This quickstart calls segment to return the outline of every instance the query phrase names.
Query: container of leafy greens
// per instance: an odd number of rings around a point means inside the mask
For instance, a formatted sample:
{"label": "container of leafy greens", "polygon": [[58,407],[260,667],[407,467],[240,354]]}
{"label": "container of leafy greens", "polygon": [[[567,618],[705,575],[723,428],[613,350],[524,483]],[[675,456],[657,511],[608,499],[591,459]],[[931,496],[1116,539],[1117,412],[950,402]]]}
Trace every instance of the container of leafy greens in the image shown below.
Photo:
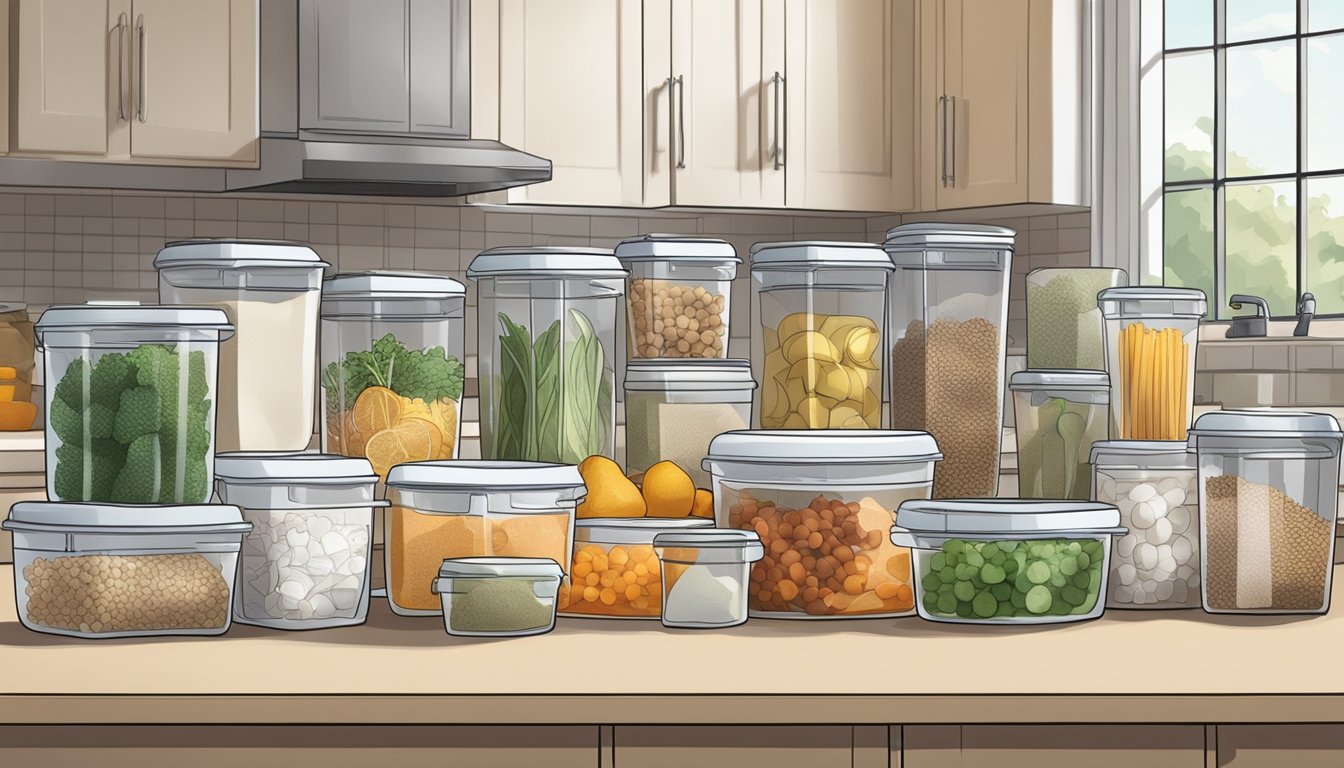
{"label": "container of leafy greens", "polygon": [[91,304],[55,306],[43,313],[35,328],[38,344],[44,352],[45,402],[48,416],[45,433],[47,494],[52,501],[84,501],[132,504],[200,504],[208,502],[213,486],[213,459],[216,422],[218,356],[220,343],[234,334],[226,313],[218,308]]}
{"label": "container of leafy greens", "polygon": [[1107,440],[1109,425],[1109,378],[1105,372],[1092,370],[1051,370],[1022,370],[1011,377],[1010,386],[1013,396],[1017,443],[1017,456],[1020,498],[1086,500],[1091,499],[1091,476],[1090,459],[1093,442]]}
{"label": "container of leafy greens", "polygon": [[627,273],[610,250],[551,247],[504,247],[483,251],[471,264],[466,275],[478,283],[479,372],[481,392],[481,452],[484,459],[542,461],[575,464],[592,455],[613,456],[617,321]]}

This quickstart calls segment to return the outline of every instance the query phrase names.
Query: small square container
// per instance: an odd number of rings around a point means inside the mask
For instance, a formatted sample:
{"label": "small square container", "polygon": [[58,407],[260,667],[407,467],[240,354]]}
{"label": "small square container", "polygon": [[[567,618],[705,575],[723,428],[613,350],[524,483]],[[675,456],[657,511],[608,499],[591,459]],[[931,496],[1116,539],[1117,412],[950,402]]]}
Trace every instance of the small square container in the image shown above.
{"label": "small square container", "polygon": [[1112,538],[1127,531],[1119,525],[1119,512],[1114,506],[1092,502],[991,499],[967,500],[910,501],[902,505],[890,535],[896,544],[913,548],[918,614],[929,621],[956,623],[1013,624],[1039,624],[1084,621],[1103,614]]}
{"label": "small square container", "polygon": [[759,536],[755,532],[709,528],[657,534],[653,542],[663,568],[663,595],[661,619],[664,626],[679,628],[708,629],[736,626],[747,621],[747,591],[750,565],[762,559],[764,552]]}
{"label": "small square container", "polygon": [[663,592],[660,563],[654,547],[654,538],[661,533],[713,528],[713,520],[693,518],[593,518],[576,521],[575,540],[569,584],[561,588],[560,613],[567,616],[610,618],[655,619],[660,617]]}
{"label": "small square container", "polygon": [[564,574],[560,565],[553,560],[540,558],[482,557],[444,560],[429,590],[440,597],[445,628],[449,635],[476,637],[528,636],[547,633],[555,627],[557,593]]}
{"label": "small square container", "polygon": [[615,255],[630,273],[629,289],[627,293],[628,319],[628,356],[630,360],[668,358],[725,359],[728,351],[731,284],[740,261],[732,245],[722,240],[681,235],[649,234],[621,241],[615,249]]}
{"label": "small square container", "polygon": [[1149,286],[1111,288],[1098,295],[1098,305],[1105,320],[1106,367],[1111,383],[1112,438],[1126,440],[1186,440],[1193,409],[1195,366],[1199,323],[1208,310],[1204,293],[1195,289]]}
{"label": "small square container", "polygon": [[1013,399],[1016,426],[1019,493],[1023,498],[1089,500],[1091,495],[1091,476],[1089,453],[1092,444],[1108,436],[1108,415],[1109,379],[1104,371],[1054,370],[1029,370],[1014,373],[1009,384]]}
{"label": "small square container", "polygon": [[230,629],[234,584],[241,539],[252,528],[236,506],[214,505],[148,507],[52,502],[19,502],[0,526],[14,535],[16,613],[25,627],[38,632],[85,638],[108,638],[171,635],[219,635]]}

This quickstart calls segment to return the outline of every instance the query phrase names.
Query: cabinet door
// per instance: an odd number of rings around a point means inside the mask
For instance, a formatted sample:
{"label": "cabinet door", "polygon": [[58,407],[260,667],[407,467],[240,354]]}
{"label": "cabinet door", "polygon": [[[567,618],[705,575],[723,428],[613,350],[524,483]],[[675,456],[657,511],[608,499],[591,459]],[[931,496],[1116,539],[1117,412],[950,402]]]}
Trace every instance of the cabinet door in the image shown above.
{"label": "cabinet door", "polygon": [[258,89],[257,0],[198,0],[189,4],[176,0],[134,0],[132,8],[137,77],[131,138],[131,157],[250,162],[256,159]]}
{"label": "cabinet door", "polygon": [[44,153],[103,155],[107,153],[109,108],[116,107],[108,76],[116,72],[108,68],[118,43],[117,19],[108,0],[18,0],[17,113],[17,129],[13,148],[17,151]]}
{"label": "cabinet door", "polygon": [[300,71],[300,127],[309,130],[408,132],[410,122],[410,57],[408,47],[408,0],[301,0],[299,29]]}
{"label": "cabinet door", "polygon": [[745,766],[768,766],[772,768],[850,768],[855,765],[853,729],[849,726],[791,726],[619,726],[614,730],[615,765],[645,768],[681,768],[686,765],[701,768],[741,768]]}
{"label": "cabinet door", "polygon": [[410,0],[409,33],[410,69],[410,128],[411,132],[463,137],[470,136],[470,94],[465,86],[470,80],[469,68],[470,14],[469,0]]}
{"label": "cabinet door", "polygon": [[914,190],[916,53],[915,0],[786,0],[786,44],[784,160],[787,205],[791,208],[896,211],[912,208]]}
{"label": "cabinet door", "polygon": [[[1198,725],[1053,725],[1045,726],[951,725],[907,725],[902,730],[902,768],[997,768],[1001,766],[1033,766],[1037,768],[1072,768],[1083,765],[1093,768],[1128,768],[1139,765],[1149,768],[1206,768],[1205,727]],[[1296,765],[1300,763],[1275,763],[1271,765]]]}
{"label": "cabinet door", "polygon": [[509,190],[510,202],[642,206],[642,17],[640,0],[500,0],[500,137],[503,143],[552,160],[554,178],[549,182]]}
{"label": "cabinet door", "polygon": [[[947,97],[939,106],[939,181],[936,192],[938,209],[1025,202],[1028,195],[1028,47],[1029,0],[942,0],[940,26],[941,55],[939,59],[941,90],[934,98]],[[944,163],[949,176],[942,180]]]}

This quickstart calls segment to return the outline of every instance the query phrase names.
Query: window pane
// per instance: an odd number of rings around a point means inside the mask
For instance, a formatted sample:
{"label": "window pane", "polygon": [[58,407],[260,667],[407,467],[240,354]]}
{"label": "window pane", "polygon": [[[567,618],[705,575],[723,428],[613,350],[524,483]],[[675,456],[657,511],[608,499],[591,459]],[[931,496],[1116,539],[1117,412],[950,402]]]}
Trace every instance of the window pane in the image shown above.
{"label": "window pane", "polygon": [[[1307,128],[1306,162],[1308,170],[1314,171],[1344,169],[1344,101],[1344,34],[1306,39],[1308,65],[1306,86]],[[1344,8],[1344,0],[1338,0],[1340,8]]]}
{"label": "window pane", "polygon": [[1317,314],[1344,314],[1344,177],[1313,178],[1307,181],[1307,230],[1305,287],[1315,296]]}
{"label": "window pane", "polygon": [[[1294,315],[1296,302],[1296,181],[1231,185],[1225,187],[1225,293],[1222,304],[1232,293],[1245,293],[1259,296],[1267,300],[1272,316]],[[1236,313],[1225,306],[1218,306],[1218,317],[1229,317]]]}
{"label": "window pane", "polygon": [[1297,28],[1296,19],[1296,0],[1226,0],[1226,41],[1234,42],[1282,36],[1295,33]]}
{"label": "window pane", "polygon": [[1164,45],[1168,49],[1213,45],[1213,10],[1214,0],[1166,0],[1164,6]]}
{"label": "window pane", "polygon": [[1226,49],[1226,170],[1229,177],[1296,172],[1296,42],[1286,41]]}
{"label": "window pane", "polygon": [[[1311,32],[1317,32],[1344,28],[1344,3],[1339,0],[1309,0],[1307,11],[1307,29]],[[1172,4],[1168,0],[1168,5]]]}
{"label": "window pane", "polygon": [[1164,195],[1164,284],[1171,286],[1197,288],[1204,291],[1210,302],[1214,301],[1213,286],[1214,246],[1213,225],[1213,193],[1211,188],[1169,192]]}
{"label": "window pane", "polygon": [[1167,181],[1207,180],[1213,176],[1214,86],[1213,52],[1200,52],[1173,55],[1165,57],[1165,169],[1164,176]]}

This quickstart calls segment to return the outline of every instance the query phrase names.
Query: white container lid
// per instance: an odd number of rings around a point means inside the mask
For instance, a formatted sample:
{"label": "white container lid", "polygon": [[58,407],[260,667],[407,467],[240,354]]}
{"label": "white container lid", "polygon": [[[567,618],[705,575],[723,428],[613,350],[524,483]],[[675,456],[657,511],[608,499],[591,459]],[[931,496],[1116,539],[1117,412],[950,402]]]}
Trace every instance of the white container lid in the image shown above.
{"label": "white container lid", "polygon": [[419,462],[397,465],[390,469],[385,484],[392,487],[418,490],[497,490],[502,491],[586,488],[576,465],[519,461],[453,460]]}
{"label": "white container lid", "polygon": [[730,359],[718,361],[685,360],[681,361],[631,361],[627,364],[625,386],[626,391],[752,391],[757,385],[751,375],[750,360]]}
{"label": "white container lid", "polygon": [[148,305],[85,304],[53,306],[44,311],[34,328],[40,345],[45,332],[117,330],[167,330],[218,331],[222,340],[233,335],[234,328],[223,309],[211,307]]}
{"label": "white container lid", "polygon": [[1013,250],[1016,233],[1014,229],[993,225],[946,223],[911,223],[897,226],[887,231],[883,247],[887,251],[915,251],[949,249],[966,250]]}
{"label": "white container lid", "polygon": [[803,270],[833,268],[870,268],[888,270],[895,269],[880,247],[869,243],[837,241],[798,241],[790,242],[757,243],[751,247],[751,269]]}
{"label": "white container lid", "polygon": [[345,484],[363,482],[376,482],[378,478],[368,459],[327,454],[297,453],[230,452],[215,455],[215,478],[227,484],[266,484],[299,482],[306,484]]}
{"label": "white container lid", "polygon": [[474,280],[486,277],[513,276],[528,276],[561,279],[571,277],[623,278],[629,274],[610,249],[571,247],[543,247],[503,246],[489,249],[478,254],[468,267],[467,277]]}
{"label": "white container lid", "polygon": [[575,520],[575,539],[577,543],[641,544],[652,545],[654,538],[665,532],[685,531],[692,529],[713,529],[714,523],[713,519],[692,517],[676,518],[594,518]]}
{"label": "white container lid", "polygon": [[614,254],[621,262],[634,261],[669,260],[683,262],[690,261],[729,264],[740,264],[741,260],[731,244],[720,239],[670,234],[648,234],[622,240],[615,248]]}
{"label": "white container lid", "polygon": [[15,503],[3,525],[8,530],[63,532],[120,530],[145,533],[199,531],[223,532],[251,530],[252,524],[244,521],[241,511],[237,506],[214,504],[198,505],[152,506],[33,501]]}
{"label": "white container lid", "polygon": [[1207,301],[1204,293],[1198,289],[1155,286],[1110,287],[1098,294],[1098,304],[1105,318],[1110,319],[1121,317],[1177,317],[1200,318],[1207,314]]}
{"label": "white container lid", "polygon": [[365,271],[337,274],[323,282],[322,291],[324,298],[343,300],[380,299],[439,299],[465,295],[466,289],[462,283],[449,277],[424,273],[385,271]]}
{"label": "white container lid", "polygon": [[1093,443],[1090,456],[1090,462],[1095,465],[1106,466],[1145,466],[1157,459],[1166,458],[1176,460],[1192,469],[1196,466],[1189,455],[1187,442],[1183,440],[1106,440]]}
{"label": "white container lid", "polygon": [[1201,415],[1190,430],[1189,446],[1193,448],[1198,437],[1271,438],[1310,438],[1339,440],[1344,439],[1338,420],[1329,414],[1277,409],[1245,409],[1212,411]]}
{"label": "white container lid", "polygon": [[1062,533],[1073,531],[1116,532],[1120,528],[1120,513],[1115,506],[1094,502],[1072,501],[1046,501],[1011,499],[980,499],[976,500],[911,500],[902,503],[897,512],[896,528],[917,533],[927,532],[977,534]]}
{"label": "white container lid", "polygon": [[563,568],[554,560],[546,558],[508,557],[471,557],[445,559],[439,570],[439,578],[479,578],[512,577],[546,579],[558,579],[564,575]]}
{"label": "white container lid", "polygon": [[744,561],[753,562],[760,560],[764,556],[763,546],[759,535],[752,531],[716,528],[695,528],[682,531],[659,533],[654,537],[653,546],[661,548],[666,547],[680,547],[710,549],[732,549],[741,550]]}
{"label": "white container lid", "polygon": [[323,269],[330,266],[309,246],[294,241],[249,239],[206,239],[202,238],[167,242],[155,257],[152,263],[156,269],[208,266],[224,268],[257,267],[308,267]]}
{"label": "white container lid", "polygon": [[862,463],[918,463],[939,460],[943,457],[933,437],[928,432],[891,430],[739,430],[720,434],[711,441],[706,461],[729,463],[820,465]]}
{"label": "white container lid", "polygon": [[1024,391],[1050,390],[1055,391],[1109,391],[1110,383],[1108,375],[1105,371],[1052,369],[1034,369],[1015,372],[1010,379],[1010,389]]}

